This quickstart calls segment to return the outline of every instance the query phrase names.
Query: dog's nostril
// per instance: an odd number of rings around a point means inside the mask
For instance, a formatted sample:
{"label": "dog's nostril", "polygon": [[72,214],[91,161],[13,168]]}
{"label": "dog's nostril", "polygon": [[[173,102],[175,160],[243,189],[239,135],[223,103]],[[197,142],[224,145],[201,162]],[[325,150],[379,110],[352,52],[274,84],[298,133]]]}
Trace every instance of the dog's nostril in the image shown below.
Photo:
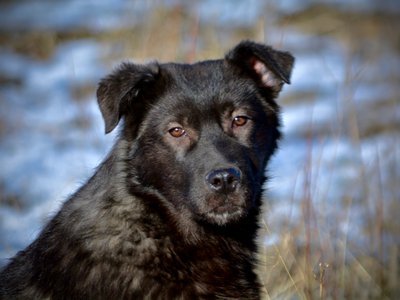
{"label": "dog's nostril", "polygon": [[215,187],[219,187],[222,186],[222,180],[219,178],[215,178],[213,179],[211,184]]}
{"label": "dog's nostril", "polygon": [[235,190],[238,184],[241,180],[241,174],[239,170],[235,168],[230,168],[226,169],[220,169],[214,170],[209,173],[206,178],[207,182],[211,188],[217,191],[226,192],[231,192]]}

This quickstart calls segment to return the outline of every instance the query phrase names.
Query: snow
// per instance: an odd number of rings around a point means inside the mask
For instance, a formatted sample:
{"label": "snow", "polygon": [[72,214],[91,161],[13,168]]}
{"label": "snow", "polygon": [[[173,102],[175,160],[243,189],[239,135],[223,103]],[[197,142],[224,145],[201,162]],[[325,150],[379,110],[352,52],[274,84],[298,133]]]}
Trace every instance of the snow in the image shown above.
{"label": "snow", "polygon": [[[81,104],[71,101],[70,88],[71,83],[76,82],[80,84],[96,82],[104,71],[100,66],[100,50],[97,44],[90,40],[79,40],[81,41],[63,44],[49,61],[41,62],[35,61],[4,51],[0,57],[0,69],[3,73],[23,79],[23,88],[7,86],[1,88],[0,93],[2,100],[0,115],[2,119],[15,126],[18,134],[10,134],[2,139],[0,149],[0,178],[8,194],[23,194],[25,199],[30,199],[26,209],[16,210],[1,206],[0,211],[0,257],[8,257],[17,250],[22,248],[34,238],[50,215],[54,214],[63,202],[93,171],[105,155],[112,141],[113,136],[105,138],[103,134],[102,120],[96,104],[94,89],[91,98]],[[96,124],[89,133],[73,127],[74,120],[83,110]]]}
{"label": "snow", "polygon": [[63,3],[49,0],[42,1],[26,1],[17,5],[11,3],[2,6],[4,10],[1,14],[0,24],[4,30],[23,29],[29,28],[39,30],[43,30],[54,29],[67,31],[73,28],[87,28],[97,30],[103,30],[133,25],[139,20],[139,16],[149,8],[146,3],[141,1],[133,2],[121,0],[113,1],[102,0],[98,1],[91,0],[89,1],[71,0]]}

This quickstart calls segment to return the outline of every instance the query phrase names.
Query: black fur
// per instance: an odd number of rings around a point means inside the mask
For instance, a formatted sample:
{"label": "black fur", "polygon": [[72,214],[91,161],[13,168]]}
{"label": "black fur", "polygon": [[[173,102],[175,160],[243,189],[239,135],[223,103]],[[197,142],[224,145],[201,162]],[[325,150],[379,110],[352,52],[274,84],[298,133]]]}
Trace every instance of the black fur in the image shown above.
{"label": "black fur", "polygon": [[15,256],[0,274],[0,299],[260,299],[260,285],[254,270],[256,259],[256,240],[266,164],[276,148],[279,137],[279,111],[275,100],[284,82],[288,83],[294,59],[289,53],[278,51],[264,45],[246,41],[239,44],[222,59],[191,64],[155,63],[144,65],[124,63],[114,72],[100,82],[97,93],[99,106],[105,121],[106,134],[111,131],[123,120],[119,137],[111,152],[90,180],[70,198],[33,243]]}

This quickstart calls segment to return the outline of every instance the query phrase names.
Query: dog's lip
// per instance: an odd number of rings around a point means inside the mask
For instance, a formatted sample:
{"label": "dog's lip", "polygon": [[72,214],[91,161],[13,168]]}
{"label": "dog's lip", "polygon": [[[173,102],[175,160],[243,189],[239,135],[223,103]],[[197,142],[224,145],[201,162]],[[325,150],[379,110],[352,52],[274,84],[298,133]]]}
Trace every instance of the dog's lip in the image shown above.
{"label": "dog's lip", "polygon": [[207,214],[206,212],[206,217],[210,219],[211,221],[216,223],[220,225],[222,225],[232,221],[236,219],[236,220],[242,217],[244,213],[243,207],[240,206],[222,205],[210,210]]}
{"label": "dog's lip", "polygon": [[212,209],[207,213],[212,214],[217,214],[215,215],[222,214],[233,214],[240,213],[243,209],[243,207],[238,205],[224,204],[222,204]]}

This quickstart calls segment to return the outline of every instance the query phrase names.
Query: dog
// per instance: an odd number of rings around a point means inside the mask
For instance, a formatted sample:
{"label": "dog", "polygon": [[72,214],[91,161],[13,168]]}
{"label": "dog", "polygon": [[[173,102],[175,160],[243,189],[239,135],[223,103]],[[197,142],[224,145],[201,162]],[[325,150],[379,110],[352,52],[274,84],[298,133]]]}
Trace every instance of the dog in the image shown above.
{"label": "dog", "polygon": [[64,204],[32,244],[17,254],[2,270],[0,276],[0,299],[260,299],[261,285],[255,271],[257,260],[257,235],[266,165],[276,149],[280,135],[279,105],[275,101],[284,84],[289,83],[294,60],[290,53],[276,50],[269,46],[251,41],[242,41],[227,53],[224,58],[187,64],[153,62],[145,64],[123,63],[112,73],[100,81],[97,91],[98,104],[105,123],[105,132],[109,133],[119,125],[120,129],[115,145],[92,177],[74,194]]}

